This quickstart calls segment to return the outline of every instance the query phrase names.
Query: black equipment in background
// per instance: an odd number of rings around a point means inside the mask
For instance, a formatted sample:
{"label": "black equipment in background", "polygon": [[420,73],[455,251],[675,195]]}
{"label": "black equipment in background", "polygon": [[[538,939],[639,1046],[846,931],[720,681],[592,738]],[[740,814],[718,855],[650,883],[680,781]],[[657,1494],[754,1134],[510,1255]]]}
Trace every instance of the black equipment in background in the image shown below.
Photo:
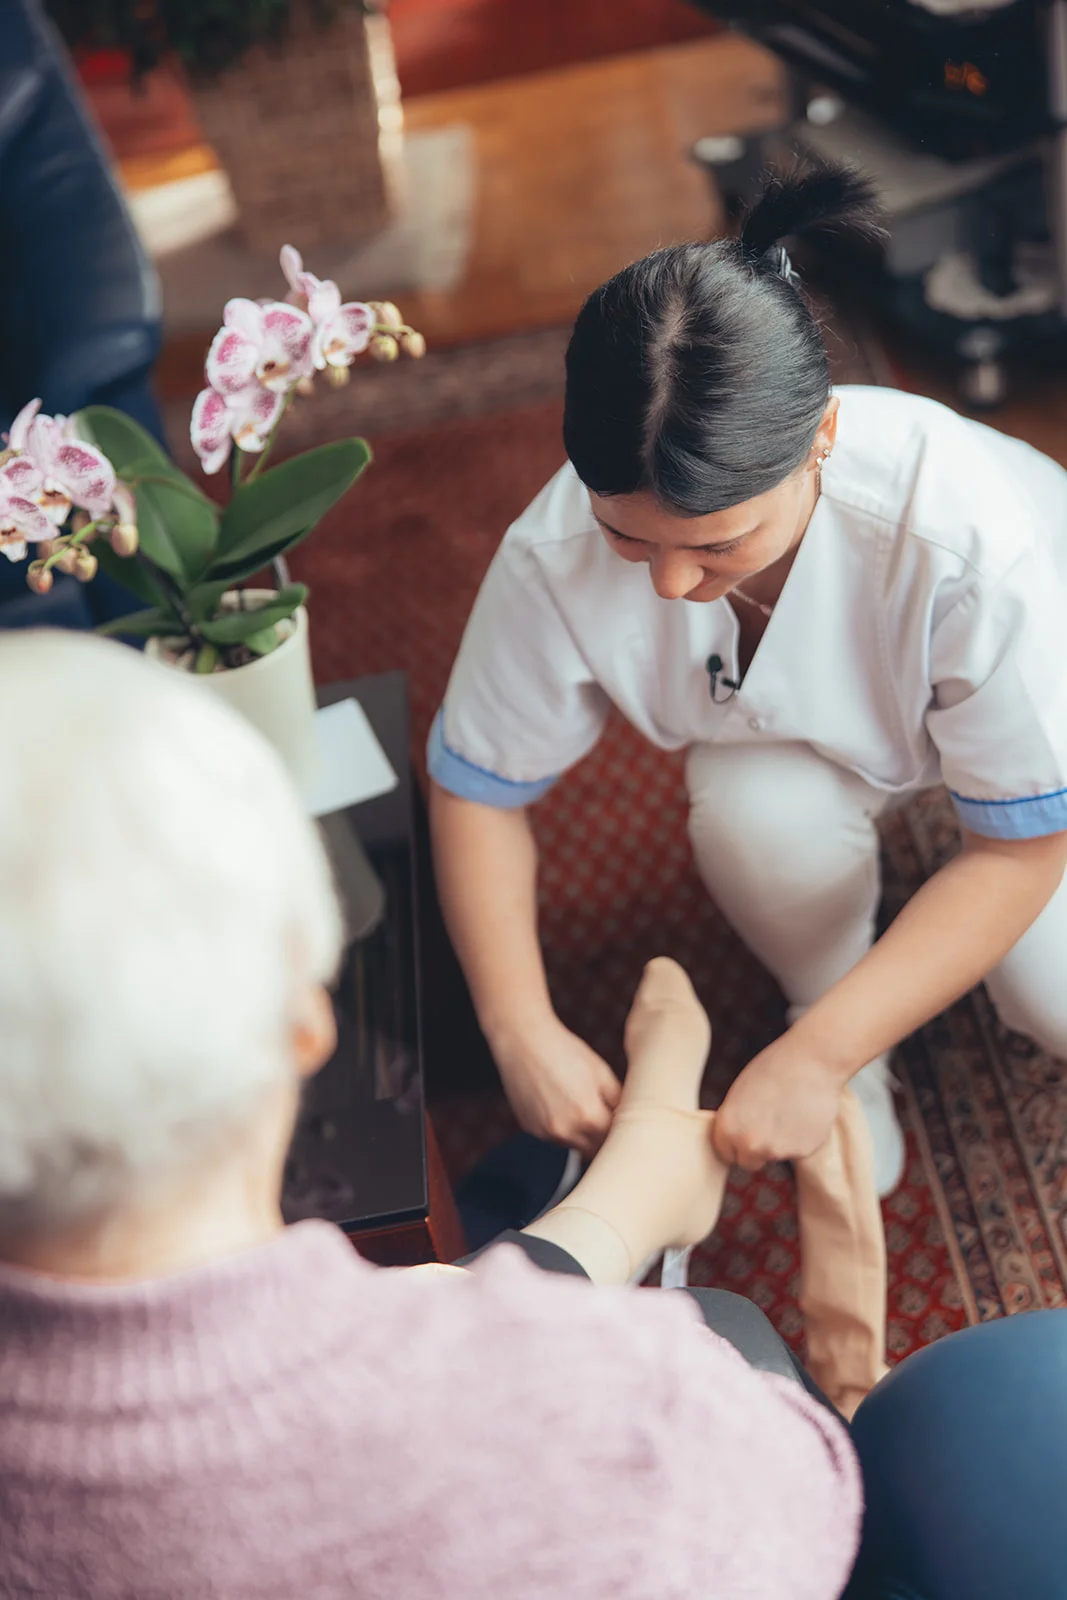
{"label": "black equipment in background", "polygon": [[702,7],[777,53],[789,69],[790,105],[787,124],[762,137],[699,140],[693,155],[714,177],[731,212],[747,202],[761,170],[808,160],[844,159],[868,172],[883,193],[888,229],[887,245],[879,262],[844,256],[850,272],[894,319],[960,363],[960,388],[968,403],[995,405],[1006,390],[1004,363],[1011,358],[1061,361],[1067,352],[1067,0],[1017,0],[950,9],[948,0],[699,0]]}

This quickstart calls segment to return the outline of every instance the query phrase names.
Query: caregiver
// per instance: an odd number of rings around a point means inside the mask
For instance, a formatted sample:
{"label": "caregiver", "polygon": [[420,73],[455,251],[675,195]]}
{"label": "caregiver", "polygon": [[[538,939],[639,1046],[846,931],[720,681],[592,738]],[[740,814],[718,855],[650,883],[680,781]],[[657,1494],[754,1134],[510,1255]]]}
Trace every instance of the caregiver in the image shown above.
{"label": "caregiver", "polygon": [[[536,854],[526,809],[595,745],[613,704],[657,747],[685,750],[695,860],[712,899],[786,992],[792,1025],[739,1074],[714,1125],[720,1156],[748,1168],[812,1153],[827,1138],[841,1086],[850,1079],[871,1124],[880,1193],[900,1182],[904,1155],[886,1054],[900,1040],[984,977],[1003,1021],[1067,1055],[1067,473],[1032,449],[922,398],[884,389],[830,388],[826,347],[780,240],[824,227],[870,224],[870,190],[855,176],[835,169],[769,183],[736,239],[668,247],[623,270],[584,303],[568,349],[563,468],[507,533],[479,593],[429,745],[436,869],[449,928],[513,1107],[525,1128],[590,1153],[607,1130],[620,1089],[609,1067],[553,1015],[537,938]],[[877,943],[878,815],[915,792],[942,783],[952,791],[964,849],[920,889]]]}

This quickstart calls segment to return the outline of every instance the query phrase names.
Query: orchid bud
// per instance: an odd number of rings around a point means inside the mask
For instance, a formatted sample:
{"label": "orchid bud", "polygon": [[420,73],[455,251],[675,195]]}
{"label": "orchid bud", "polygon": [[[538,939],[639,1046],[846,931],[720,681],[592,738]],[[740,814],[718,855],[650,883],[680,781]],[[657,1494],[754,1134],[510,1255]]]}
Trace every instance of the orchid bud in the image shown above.
{"label": "orchid bud", "polygon": [[327,365],[323,373],[325,380],[330,387],[340,389],[349,383],[351,374],[348,368],[341,366]]}
{"label": "orchid bud", "polygon": [[46,568],[42,561],[36,561],[30,565],[27,574],[27,583],[30,590],[39,595],[45,595],[52,589],[54,580],[52,572]]}
{"label": "orchid bud", "polygon": [[400,346],[404,354],[411,359],[421,359],[426,353],[426,342],[424,336],[419,332],[412,330],[399,334],[399,340]]}
{"label": "orchid bud", "polygon": [[369,352],[372,358],[380,362],[393,362],[399,357],[399,346],[397,341],[391,334],[373,336],[369,343]]}
{"label": "orchid bud", "polygon": [[121,557],[131,557],[136,553],[139,543],[139,532],[135,524],[119,522],[111,530],[109,536],[109,542],[114,553]]}
{"label": "orchid bud", "polygon": [[112,511],[116,524],[128,524],[136,526],[137,520],[137,507],[135,495],[128,485],[118,479],[114,485]]}
{"label": "orchid bud", "polygon": [[402,315],[396,305],[390,302],[370,302],[371,309],[375,313],[378,325],[388,329],[397,330],[404,326]]}
{"label": "orchid bud", "polygon": [[78,509],[73,515],[71,522],[72,529],[75,534],[79,534],[88,526],[91,519],[86,511]]}
{"label": "orchid bud", "polygon": [[55,564],[59,571],[67,575],[74,575],[76,568],[76,564],[81,552],[77,547],[72,547],[64,541],[57,541],[54,547],[57,552],[55,559]]}
{"label": "orchid bud", "polygon": [[294,391],[296,395],[302,398],[310,398],[314,393],[314,379],[309,375],[299,379],[294,386]]}
{"label": "orchid bud", "polygon": [[74,567],[74,575],[79,582],[88,583],[96,576],[99,564],[97,558],[86,550],[78,550]]}

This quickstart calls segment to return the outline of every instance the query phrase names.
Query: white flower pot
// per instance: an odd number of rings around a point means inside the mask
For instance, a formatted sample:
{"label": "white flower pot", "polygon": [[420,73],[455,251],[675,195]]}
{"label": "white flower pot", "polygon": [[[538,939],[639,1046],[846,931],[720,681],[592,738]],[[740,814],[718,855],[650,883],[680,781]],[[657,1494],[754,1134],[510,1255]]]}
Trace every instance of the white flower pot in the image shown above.
{"label": "white flower pot", "polygon": [[[318,777],[319,753],[315,724],[317,707],[310,660],[307,608],[301,607],[295,612],[289,634],[271,653],[241,667],[195,676],[195,681],[246,717],[277,748],[302,792],[307,793]],[[158,660],[177,665],[177,654],[172,639],[149,639],[145,652]],[[248,590],[244,592],[246,601],[265,602],[274,597],[271,590]]]}

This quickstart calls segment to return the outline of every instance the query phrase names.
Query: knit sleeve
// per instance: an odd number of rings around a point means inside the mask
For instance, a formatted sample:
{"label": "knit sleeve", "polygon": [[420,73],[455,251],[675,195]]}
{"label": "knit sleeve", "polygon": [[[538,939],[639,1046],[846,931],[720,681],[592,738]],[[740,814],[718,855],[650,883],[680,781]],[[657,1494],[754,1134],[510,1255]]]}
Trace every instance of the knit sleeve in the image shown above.
{"label": "knit sleeve", "polygon": [[[662,1307],[661,1352],[656,1364],[657,1414],[664,1456],[673,1478],[671,1498],[678,1539],[696,1573],[706,1570],[712,1553],[722,1593],[789,1595],[792,1600],[824,1600],[843,1591],[858,1549],[862,1502],[859,1468],[844,1426],[797,1383],[755,1370],[727,1343],[683,1313],[693,1308],[672,1294],[673,1305]],[[735,1528],[744,1532],[735,1542],[722,1539],[721,1524],[712,1502],[721,1495],[731,1503]]]}
{"label": "knit sleeve", "polygon": [[[506,1318],[510,1376],[507,1386],[514,1445],[538,1462],[538,1482],[560,1492],[551,1514],[563,1549],[577,1547],[605,1573],[620,1563],[620,1587],[597,1592],[670,1597],[743,1594],[751,1600],[828,1600],[844,1588],[858,1544],[862,1492],[855,1458],[845,1428],[796,1384],[755,1371],[730,1345],[706,1329],[693,1302],[681,1293],[601,1288],[540,1274],[508,1249],[490,1253],[478,1270],[483,1328]],[[611,1536],[597,1520],[608,1516]]]}

